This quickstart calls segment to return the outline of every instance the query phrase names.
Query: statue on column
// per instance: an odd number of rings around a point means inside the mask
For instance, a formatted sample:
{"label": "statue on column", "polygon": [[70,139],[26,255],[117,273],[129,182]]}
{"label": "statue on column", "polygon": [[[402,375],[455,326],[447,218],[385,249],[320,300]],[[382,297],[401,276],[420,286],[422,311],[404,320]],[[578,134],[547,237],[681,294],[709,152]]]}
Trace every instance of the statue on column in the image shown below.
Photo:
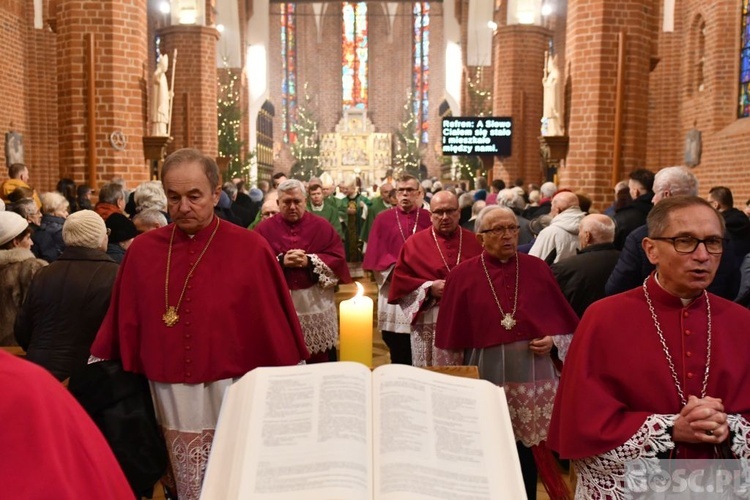
{"label": "statue on column", "polygon": [[161,54],[157,62],[156,69],[154,74],[152,100],[151,113],[151,136],[169,136],[169,124],[171,116],[171,99],[173,94],[169,87],[167,76],[167,72],[169,64],[169,59],[167,54]]}
{"label": "statue on column", "polygon": [[548,53],[546,58],[543,82],[544,89],[543,102],[542,136],[560,136],[564,135],[562,109],[563,104],[562,93],[562,81],[557,63],[557,56]]}

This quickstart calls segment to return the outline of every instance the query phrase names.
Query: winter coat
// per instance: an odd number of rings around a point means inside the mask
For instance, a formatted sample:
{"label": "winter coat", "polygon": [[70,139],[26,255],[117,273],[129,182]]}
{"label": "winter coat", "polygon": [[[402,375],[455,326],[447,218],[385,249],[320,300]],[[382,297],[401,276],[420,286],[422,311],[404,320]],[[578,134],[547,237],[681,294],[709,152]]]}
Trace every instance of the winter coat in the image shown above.
{"label": "winter coat", "polygon": [[[557,262],[562,259],[576,255],[578,244],[578,230],[581,220],[586,214],[581,211],[579,207],[575,206],[569,208],[558,214],[553,218],[551,224],[540,232],[534,244],[528,254],[548,261],[548,263]],[[554,259],[551,253],[555,252]]]}
{"label": "winter coat", "polygon": [[646,219],[653,206],[652,200],[654,192],[649,192],[636,198],[629,204],[625,206],[616,212],[613,218],[616,225],[616,233],[614,243],[615,247],[619,250],[623,248],[628,234],[637,228],[646,223]]}
{"label": "winter coat", "polygon": [[108,308],[112,289],[119,266],[101,250],[81,247],[68,247],[56,261],[38,273],[33,281],[27,298],[15,322],[15,338],[27,352],[27,359],[46,368],[59,380],[63,380],[86,365],[91,345]]}
{"label": "winter coat", "polygon": [[0,250],[0,346],[6,346],[17,345],[13,335],[13,328],[16,317],[28,293],[34,275],[43,267],[47,265],[45,261],[35,258],[30,250],[18,247],[8,250]]}
{"label": "winter coat", "polygon": [[42,248],[40,248],[40,257],[50,263],[56,260],[64,250],[65,246],[62,234],[62,230],[65,220],[64,218],[48,214],[43,214],[39,230],[34,233],[34,238],[40,241]]}

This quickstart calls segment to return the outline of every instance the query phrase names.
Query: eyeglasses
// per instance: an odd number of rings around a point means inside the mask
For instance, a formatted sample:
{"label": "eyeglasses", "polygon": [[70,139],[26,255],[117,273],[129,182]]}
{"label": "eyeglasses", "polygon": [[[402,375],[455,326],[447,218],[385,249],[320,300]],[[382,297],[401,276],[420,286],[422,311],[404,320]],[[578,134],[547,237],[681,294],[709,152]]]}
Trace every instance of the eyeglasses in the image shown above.
{"label": "eyeglasses", "polygon": [[458,210],[459,209],[437,209],[432,211],[432,215],[437,217],[440,218],[447,215],[448,216],[454,215]]}
{"label": "eyeglasses", "polygon": [[689,254],[695,252],[699,244],[703,243],[708,253],[713,254],[722,254],[723,252],[724,238],[714,237],[703,239],[698,239],[691,236],[681,236],[679,237],[655,237],[649,238],[652,240],[667,241],[671,242],[676,252],[680,254]]}
{"label": "eyeglasses", "polygon": [[483,234],[490,233],[494,235],[501,235],[507,232],[512,235],[517,233],[521,227],[517,225],[510,225],[508,226],[500,226],[493,228],[481,231],[478,233]]}
{"label": "eyeglasses", "polygon": [[403,194],[412,194],[419,190],[412,188],[399,188],[395,190],[398,192],[396,193]]}

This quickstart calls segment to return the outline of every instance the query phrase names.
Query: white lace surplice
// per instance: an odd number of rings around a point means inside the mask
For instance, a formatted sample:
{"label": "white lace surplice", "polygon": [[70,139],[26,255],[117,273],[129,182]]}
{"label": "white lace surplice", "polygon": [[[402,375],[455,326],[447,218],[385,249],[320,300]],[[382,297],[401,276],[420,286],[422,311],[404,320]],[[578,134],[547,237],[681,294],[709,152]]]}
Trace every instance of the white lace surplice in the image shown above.
{"label": "white lace surplice", "polygon": [[203,384],[187,384],[150,382],[156,417],[164,433],[169,459],[179,498],[183,500],[198,500],[206,468],[225,389],[232,383],[234,379],[225,379]]}
{"label": "white lace surplice", "polygon": [[388,296],[391,284],[390,279],[395,264],[384,271],[375,271],[374,275],[379,288],[378,299],[378,326],[381,331],[385,331],[408,334],[411,333],[411,317],[407,316],[399,304],[388,304]]}
{"label": "white lace surplice", "polygon": [[333,287],[338,283],[338,279],[329,267],[313,253],[309,257],[313,264],[313,271],[318,277],[318,284],[305,289],[291,291],[291,295],[304,335],[306,346],[311,354],[325,351],[334,347],[338,337],[338,322]]}

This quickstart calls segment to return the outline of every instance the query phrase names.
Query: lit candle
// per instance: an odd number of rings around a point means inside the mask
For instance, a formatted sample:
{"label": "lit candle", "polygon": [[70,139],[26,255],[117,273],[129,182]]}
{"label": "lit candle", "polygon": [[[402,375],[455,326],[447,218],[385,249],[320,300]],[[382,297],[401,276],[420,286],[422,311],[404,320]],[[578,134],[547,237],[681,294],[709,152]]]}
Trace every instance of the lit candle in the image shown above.
{"label": "lit candle", "polygon": [[341,301],[340,306],[340,361],[354,361],[362,363],[372,368],[372,339],[373,317],[373,302],[371,298],[364,296],[364,287],[357,281],[357,293],[352,299]]}

